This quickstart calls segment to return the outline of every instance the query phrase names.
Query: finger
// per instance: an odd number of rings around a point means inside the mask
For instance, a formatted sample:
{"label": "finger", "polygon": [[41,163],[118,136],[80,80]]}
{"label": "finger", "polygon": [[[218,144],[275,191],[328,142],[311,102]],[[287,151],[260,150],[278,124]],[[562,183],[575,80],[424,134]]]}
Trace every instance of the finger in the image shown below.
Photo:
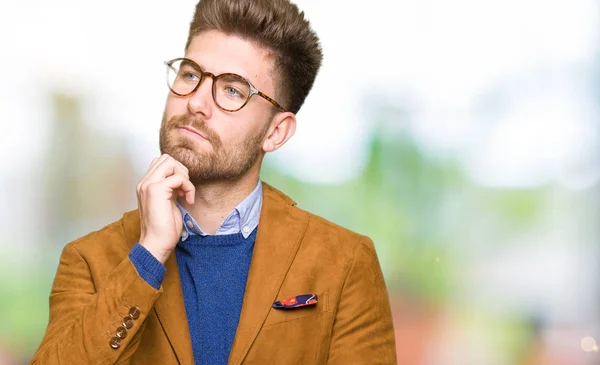
{"label": "finger", "polygon": [[195,200],[195,187],[191,182],[189,179],[185,179],[182,185],[179,190],[184,192],[186,202],[191,205],[194,204]]}
{"label": "finger", "polygon": [[169,156],[162,161],[163,162],[158,162],[153,172],[147,176],[146,181],[147,184],[158,182],[170,176],[179,174],[183,176],[187,179],[190,179],[186,168],[179,162],[170,156]]}
{"label": "finger", "polygon": [[193,197],[194,193],[191,191],[186,192],[180,188],[176,190],[177,196],[185,199],[185,201],[191,205],[195,202],[194,201]]}
{"label": "finger", "polygon": [[[184,197],[185,201],[191,205],[193,205],[195,201],[194,199],[195,193],[195,191],[191,191],[187,192],[187,193],[181,189],[178,189],[177,191],[177,195],[180,197]],[[194,189],[195,190],[195,186]]]}
{"label": "finger", "polygon": [[148,169],[146,176],[150,176],[156,169],[159,165],[170,157],[168,154],[163,154],[157,158],[154,159]]}
{"label": "finger", "polygon": [[190,181],[179,174],[175,175],[171,175],[160,182],[155,184],[155,185],[164,187],[173,191],[181,190],[185,193],[186,201],[190,204],[194,204],[195,191],[195,187]]}
{"label": "finger", "polygon": [[174,158],[173,158],[174,160],[180,167],[185,173],[185,175],[189,177],[189,171],[187,167],[182,163],[178,160]]}
{"label": "finger", "polygon": [[191,205],[193,205],[195,202],[195,187],[192,183],[187,180],[191,186],[192,188],[188,191],[185,194],[186,202]]}
{"label": "finger", "polygon": [[160,163],[165,160],[168,156],[167,154],[162,154],[162,155],[153,159],[146,173],[139,182],[136,188],[137,193],[139,194],[141,189],[148,183],[148,178],[153,172]]}

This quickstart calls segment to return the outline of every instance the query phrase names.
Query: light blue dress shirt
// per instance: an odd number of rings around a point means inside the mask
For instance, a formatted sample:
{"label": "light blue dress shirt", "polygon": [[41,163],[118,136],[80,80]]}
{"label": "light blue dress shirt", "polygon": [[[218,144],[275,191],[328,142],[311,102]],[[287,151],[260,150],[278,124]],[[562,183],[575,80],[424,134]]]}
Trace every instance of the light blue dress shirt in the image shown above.
{"label": "light blue dress shirt", "polygon": [[[254,190],[241,202],[234,208],[224,220],[214,235],[227,235],[241,233],[246,240],[257,226],[259,222],[260,211],[262,206],[262,182],[259,180]],[[186,209],[177,202],[176,203],[181,212],[183,219],[183,225],[181,241],[185,241],[191,235],[200,235],[205,236],[210,235],[203,231]]]}

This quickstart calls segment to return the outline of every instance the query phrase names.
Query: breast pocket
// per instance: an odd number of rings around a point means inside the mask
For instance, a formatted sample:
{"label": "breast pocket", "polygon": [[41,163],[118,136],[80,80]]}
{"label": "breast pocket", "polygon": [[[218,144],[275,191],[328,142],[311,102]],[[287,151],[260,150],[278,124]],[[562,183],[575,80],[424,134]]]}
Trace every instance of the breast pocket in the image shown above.
{"label": "breast pocket", "polygon": [[[265,327],[280,323],[297,320],[303,318],[317,315],[329,311],[328,292],[324,292],[322,293],[317,293],[318,299],[316,304],[307,306],[283,309],[279,309],[271,308],[263,326]],[[283,295],[281,299],[288,298]]]}

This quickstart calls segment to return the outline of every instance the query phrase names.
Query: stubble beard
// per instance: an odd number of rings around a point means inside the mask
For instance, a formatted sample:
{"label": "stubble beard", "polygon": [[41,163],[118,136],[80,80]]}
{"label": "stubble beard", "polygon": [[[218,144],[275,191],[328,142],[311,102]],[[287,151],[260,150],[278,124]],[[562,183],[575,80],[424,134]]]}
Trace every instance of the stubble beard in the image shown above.
{"label": "stubble beard", "polygon": [[[168,154],[183,164],[189,171],[189,178],[193,185],[198,185],[213,182],[223,182],[239,180],[254,166],[261,155],[261,146],[269,125],[265,122],[265,128],[238,145],[226,147],[216,133],[208,127],[204,121],[187,115],[179,115],[171,118],[167,121],[164,115],[161,125],[159,143],[161,153]],[[178,133],[177,128],[188,126],[200,131],[205,136],[212,147],[212,151],[200,151],[196,142],[190,137]]]}

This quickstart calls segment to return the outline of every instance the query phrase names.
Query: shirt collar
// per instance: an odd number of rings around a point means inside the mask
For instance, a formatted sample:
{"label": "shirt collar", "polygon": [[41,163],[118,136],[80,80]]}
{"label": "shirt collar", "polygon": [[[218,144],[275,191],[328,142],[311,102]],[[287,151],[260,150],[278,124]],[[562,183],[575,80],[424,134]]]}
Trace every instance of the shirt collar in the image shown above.
{"label": "shirt collar", "polygon": [[[257,226],[259,222],[260,212],[262,204],[262,182],[259,180],[254,190],[241,202],[234,208],[224,220],[215,235],[237,234],[241,232],[244,238],[247,239]],[[183,219],[183,226],[181,240],[184,241],[191,235],[200,235],[205,236],[209,234],[202,230],[195,220],[183,206],[177,200],[175,205],[180,209]]]}

